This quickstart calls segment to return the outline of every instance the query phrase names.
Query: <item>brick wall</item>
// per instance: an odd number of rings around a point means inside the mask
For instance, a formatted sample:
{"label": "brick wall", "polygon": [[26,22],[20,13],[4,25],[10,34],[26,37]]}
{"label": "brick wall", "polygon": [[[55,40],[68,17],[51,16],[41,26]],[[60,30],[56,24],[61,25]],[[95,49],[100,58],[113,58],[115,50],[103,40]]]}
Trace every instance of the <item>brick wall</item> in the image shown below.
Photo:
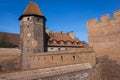
{"label": "brick wall", "polygon": [[[52,67],[59,66],[74,64],[86,63],[86,62],[91,64],[93,67],[95,63],[95,59],[94,52],[91,48],[80,48],[82,49],[73,50],[75,49],[67,51],[55,52],[48,52],[39,54],[35,53],[37,54],[32,54],[24,55],[22,58],[23,63],[22,63],[21,66],[23,67],[22,64],[25,66],[24,67],[24,69],[42,68]],[[20,61],[21,63],[20,58],[21,60],[20,54],[20,50],[8,49],[8,50],[6,49],[2,49],[4,50],[0,50],[0,52],[3,52],[0,55],[0,64],[2,68],[3,72],[4,71],[14,70],[17,66],[17,69],[20,68],[19,65],[20,67]]]}
{"label": "brick wall", "polygon": [[20,50],[18,49],[11,49],[7,48],[9,49],[5,48],[0,48],[0,71],[6,71],[19,69],[19,65],[20,67],[19,62],[20,58],[19,60],[20,54]]}
{"label": "brick wall", "polygon": [[[94,48],[97,58],[97,66],[98,66],[100,70],[102,75],[102,79],[105,80],[105,79],[110,80],[118,80],[120,79],[119,75],[120,77],[120,69],[118,68],[120,65],[120,11],[116,11],[115,13],[114,11],[114,18],[111,19],[109,16],[109,14],[107,14],[101,17],[101,21],[99,23],[97,19],[97,18],[90,20],[87,22],[88,32],[89,44]],[[116,66],[113,66],[114,65]]]}
{"label": "brick wall", "polygon": [[[110,19],[108,14],[101,17],[101,22],[98,22],[97,18],[89,21],[87,23],[88,30],[88,34],[89,42],[90,46],[94,47],[94,50],[99,54],[103,53],[99,50],[101,50],[104,51],[102,52],[110,50],[109,52],[113,53],[117,53],[116,54],[120,52],[120,48],[119,50],[120,44],[119,45],[120,41],[120,38],[119,40],[120,34],[120,11],[116,11],[114,14],[114,18],[112,19]],[[117,50],[114,50],[115,49]]]}
{"label": "brick wall", "polygon": [[[78,79],[85,80],[100,80],[99,73],[95,68],[95,58],[94,51],[90,48],[82,48],[80,49],[75,49],[67,51],[55,52],[50,52],[38,54],[32,54],[24,55],[23,57],[24,67],[25,71],[21,71],[20,68],[20,50],[14,49],[1,49],[2,53],[0,55],[4,60],[1,60],[0,65],[1,65],[0,78],[0,79],[5,80],[9,79],[18,80],[30,80],[35,79],[48,80],[55,80],[57,79],[62,80],[71,79],[80,80]],[[90,68],[90,69],[91,70],[87,69],[88,68]],[[91,67],[92,67],[93,67],[92,70]],[[29,69],[28,71],[26,70]],[[48,70],[50,69],[51,71]],[[43,72],[46,71],[48,72]],[[6,58],[7,56],[7,60]],[[58,66],[58,70],[57,68]],[[40,69],[37,69],[38,68]],[[41,72],[43,73],[40,73]],[[43,77],[40,77],[41,76]]]}
{"label": "brick wall", "polygon": [[21,62],[22,69],[26,69],[24,70],[28,69],[41,68],[53,67],[67,65],[75,64],[86,63],[86,62],[91,64],[93,67],[95,63],[95,59],[94,52],[91,48],[84,48],[82,49],[72,50],[66,51],[56,52],[52,52],[37,54],[30,54],[22,55],[22,64]]}

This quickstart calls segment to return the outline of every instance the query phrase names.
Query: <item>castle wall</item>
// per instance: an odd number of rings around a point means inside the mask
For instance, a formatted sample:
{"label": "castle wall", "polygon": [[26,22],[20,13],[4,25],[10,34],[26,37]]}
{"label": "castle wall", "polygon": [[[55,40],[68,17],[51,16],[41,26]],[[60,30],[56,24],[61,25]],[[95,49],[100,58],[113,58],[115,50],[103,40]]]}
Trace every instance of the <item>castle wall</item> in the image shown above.
{"label": "castle wall", "polygon": [[[89,63],[94,66],[95,62],[95,60],[94,51],[90,48],[80,48],[82,49],[69,50],[57,52],[48,52],[39,54],[35,53],[37,54],[33,54],[23,55],[24,69],[42,68],[53,67],[66,65],[75,64],[85,63]],[[20,65],[20,61],[21,63],[20,58],[21,60],[20,54],[20,50],[14,49],[16,50],[12,49],[13,50],[9,49],[3,49],[1,50],[0,48],[0,53],[2,50],[2,53],[0,55],[0,59],[1,71],[4,71],[9,70],[7,71],[14,70],[17,66],[17,69],[21,67],[19,67]],[[5,67],[6,66],[8,67]]]}
{"label": "castle wall", "polygon": [[101,21],[99,23],[97,19],[94,19],[87,22],[88,32],[89,42],[90,46],[92,46],[96,52],[97,54],[106,53],[108,52],[108,54],[113,53],[117,55],[120,53],[120,48],[119,50],[120,44],[119,45],[120,41],[120,37],[119,39],[120,35],[120,11],[116,11],[114,14],[114,18],[112,19],[111,20],[108,14],[101,17]]}
{"label": "castle wall", "polygon": [[80,49],[79,51],[79,48],[76,52],[76,50],[71,51],[73,50],[68,51],[56,52],[52,52],[37,54],[30,54],[26,55],[28,54],[22,56],[23,60],[23,65],[21,65],[23,70],[24,68],[25,70],[28,69],[45,68],[52,67],[67,65],[76,64],[85,63],[87,62],[94,66],[95,62],[95,58],[94,53],[91,49]]}
{"label": "castle wall", "polygon": [[[97,18],[91,20],[87,22],[88,32],[89,45],[92,46],[95,51],[95,53],[97,57],[97,63],[101,63],[99,64],[98,64],[103,78],[103,80],[107,79],[110,80],[110,79],[112,80],[116,80],[120,79],[119,74],[120,71],[118,67],[120,66],[120,10],[115,12],[114,13],[114,17],[111,19],[108,14],[105,15],[101,17],[101,21],[99,23],[97,19]],[[114,65],[116,66],[113,66]]]}
{"label": "castle wall", "polygon": [[13,70],[20,69],[20,64],[19,66],[20,58],[19,60],[20,55],[20,51],[21,50],[17,49],[12,48],[14,49],[4,48],[0,48],[0,71],[8,71]]}

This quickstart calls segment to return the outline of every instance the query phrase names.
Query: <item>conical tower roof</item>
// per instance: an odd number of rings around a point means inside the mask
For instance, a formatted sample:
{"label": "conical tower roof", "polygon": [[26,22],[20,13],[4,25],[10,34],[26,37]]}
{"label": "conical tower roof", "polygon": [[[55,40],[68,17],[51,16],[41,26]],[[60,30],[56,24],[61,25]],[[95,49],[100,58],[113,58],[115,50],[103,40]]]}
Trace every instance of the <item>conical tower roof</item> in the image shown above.
{"label": "conical tower roof", "polygon": [[23,13],[20,17],[19,20],[23,17],[26,16],[32,16],[32,15],[44,17],[41,11],[40,10],[39,6],[34,2],[30,2],[26,8]]}

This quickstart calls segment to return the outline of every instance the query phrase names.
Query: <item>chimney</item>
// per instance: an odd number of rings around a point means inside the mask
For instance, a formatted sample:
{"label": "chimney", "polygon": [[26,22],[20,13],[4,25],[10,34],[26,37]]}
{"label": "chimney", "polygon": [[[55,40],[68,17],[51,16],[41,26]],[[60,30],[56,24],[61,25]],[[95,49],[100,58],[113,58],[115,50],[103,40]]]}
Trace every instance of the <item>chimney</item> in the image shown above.
{"label": "chimney", "polygon": [[74,36],[74,32],[72,31],[67,33],[72,39],[76,38]]}
{"label": "chimney", "polygon": [[46,28],[46,33],[49,34],[50,32],[48,28]]}

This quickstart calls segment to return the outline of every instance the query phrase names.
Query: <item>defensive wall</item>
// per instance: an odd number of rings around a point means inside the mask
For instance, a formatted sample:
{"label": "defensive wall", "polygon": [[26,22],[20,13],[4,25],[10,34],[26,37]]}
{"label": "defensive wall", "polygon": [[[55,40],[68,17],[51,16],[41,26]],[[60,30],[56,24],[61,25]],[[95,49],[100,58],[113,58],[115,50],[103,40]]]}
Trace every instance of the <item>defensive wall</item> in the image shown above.
{"label": "defensive wall", "polygon": [[103,16],[102,15],[99,22],[97,18],[87,21],[89,22],[87,22],[88,34],[89,44],[95,51],[95,55],[97,56],[96,60],[98,61],[96,62],[101,72],[100,71],[102,79],[103,80],[119,80],[120,78],[120,72],[119,74],[120,70],[119,68],[120,66],[120,10],[117,11],[115,11],[113,15],[115,17],[111,18],[110,18],[109,14],[107,14]]}
{"label": "defensive wall", "polygon": [[[1,66],[0,76],[0,80],[35,80],[33,79],[40,80],[75,80],[80,80],[78,79],[85,80],[99,80],[99,73],[95,68],[95,60],[94,51],[91,49],[93,48],[83,48],[79,49],[76,49],[63,51],[57,52],[49,52],[36,54],[32,54],[24,55],[23,61],[25,65],[20,65],[21,61],[20,60],[21,57],[19,56],[21,55],[20,50],[17,49],[0,49],[0,51],[4,52],[6,54],[2,54],[1,52],[0,56],[4,58],[4,60],[1,60],[0,64]],[[24,70],[20,70],[21,67],[20,66],[24,67]],[[7,59],[4,57],[8,57],[8,58]],[[6,52],[7,52],[9,53],[7,54]],[[10,56],[11,56],[10,59],[9,56]],[[17,52],[15,53],[12,52]],[[29,70],[26,70],[27,69]],[[9,52],[8,51],[9,50]]]}
{"label": "defensive wall", "polygon": [[[54,67],[59,66],[70,65],[74,64],[89,63],[90,63],[93,67],[95,63],[95,59],[94,52],[91,48],[83,48],[81,49],[69,50],[57,52],[50,52],[42,53],[30,54],[22,55],[23,56],[22,58],[24,59],[21,59],[21,56],[20,50],[15,50],[13,51],[17,51],[15,52],[17,53],[13,53],[12,54],[13,50],[10,51],[9,52],[8,54],[0,54],[0,57],[2,57],[0,64],[1,68],[0,70],[2,71],[3,69],[3,71],[10,70],[18,69],[21,67],[17,67],[15,66],[20,66],[24,68],[22,69],[34,69],[43,68]],[[1,49],[0,52],[2,51],[3,52],[8,52],[8,51],[8,50]],[[18,53],[20,54],[15,54]],[[22,60],[24,61],[21,61]],[[22,62],[24,63],[21,63]],[[21,65],[22,64],[24,65]]]}
{"label": "defensive wall", "polygon": [[68,51],[53,52],[42,53],[36,54],[24,54],[21,60],[24,60],[20,62],[23,62],[21,66],[26,70],[27,69],[44,68],[52,67],[61,66],[68,65],[77,64],[86,63],[90,63],[93,67],[95,64],[95,60],[94,51],[90,48],[83,48],[83,49],[67,50]]}
{"label": "defensive wall", "polygon": [[120,51],[119,46],[120,48],[120,37],[119,39],[120,35],[120,10],[115,12],[114,13],[114,18],[111,19],[109,16],[109,14],[107,14],[101,17],[101,21],[99,23],[97,19],[97,18],[90,20],[87,22],[88,31],[89,45],[93,47],[96,53],[101,55],[103,53],[110,53],[108,54],[113,53],[117,55],[118,55]]}
{"label": "defensive wall", "polygon": [[[0,48],[0,72],[1,70],[4,71],[8,71],[6,70],[10,71],[9,70],[19,69],[19,65],[18,62],[19,64],[19,59],[21,50],[20,49],[10,48]],[[14,66],[13,67],[13,65],[14,65]]]}

